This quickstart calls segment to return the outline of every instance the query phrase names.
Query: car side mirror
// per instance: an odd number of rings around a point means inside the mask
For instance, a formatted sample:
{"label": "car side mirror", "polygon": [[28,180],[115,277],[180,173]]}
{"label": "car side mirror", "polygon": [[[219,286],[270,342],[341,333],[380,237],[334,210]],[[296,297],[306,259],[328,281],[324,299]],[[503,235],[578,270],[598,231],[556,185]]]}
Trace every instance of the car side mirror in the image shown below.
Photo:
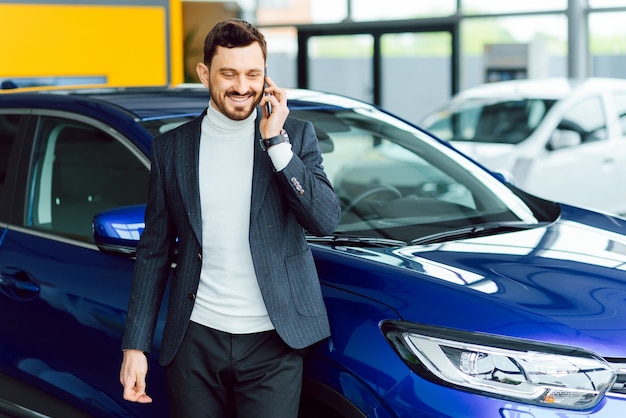
{"label": "car side mirror", "polygon": [[137,246],[140,236],[144,229],[145,225],[144,217],[145,213],[145,205],[132,206],[112,209],[95,215],[93,221],[93,232],[95,241],[100,251],[111,254],[122,255],[131,257],[135,256]]}
{"label": "car side mirror", "polygon": [[549,140],[548,147],[551,150],[556,150],[571,147],[577,146],[581,144],[582,140],[581,134],[573,130],[567,129],[556,129]]}

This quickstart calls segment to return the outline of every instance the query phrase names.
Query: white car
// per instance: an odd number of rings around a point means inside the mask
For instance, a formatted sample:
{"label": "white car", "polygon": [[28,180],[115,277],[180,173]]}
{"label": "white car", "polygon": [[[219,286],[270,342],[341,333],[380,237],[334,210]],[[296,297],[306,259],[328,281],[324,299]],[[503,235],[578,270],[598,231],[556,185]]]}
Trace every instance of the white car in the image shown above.
{"label": "white car", "polygon": [[626,79],[591,78],[583,80],[549,78],[537,80],[518,80],[487,84],[465,90],[423,120],[421,125],[490,169],[512,175],[513,182],[519,187],[533,194],[549,199],[619,214],[626,214],[626,83]]}

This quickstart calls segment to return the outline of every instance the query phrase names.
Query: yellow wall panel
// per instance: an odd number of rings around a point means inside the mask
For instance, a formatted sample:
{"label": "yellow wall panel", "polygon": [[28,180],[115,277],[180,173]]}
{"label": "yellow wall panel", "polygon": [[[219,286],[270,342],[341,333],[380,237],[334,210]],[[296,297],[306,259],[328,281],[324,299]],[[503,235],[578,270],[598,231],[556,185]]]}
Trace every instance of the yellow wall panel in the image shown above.
{"label": "yellow wall panel", "polygon": [[0,78],[23,77],[105,76],[109,85],[167,85],[167,54],[165,9],[158,7],[58,5],[36,5],[0,4]]}

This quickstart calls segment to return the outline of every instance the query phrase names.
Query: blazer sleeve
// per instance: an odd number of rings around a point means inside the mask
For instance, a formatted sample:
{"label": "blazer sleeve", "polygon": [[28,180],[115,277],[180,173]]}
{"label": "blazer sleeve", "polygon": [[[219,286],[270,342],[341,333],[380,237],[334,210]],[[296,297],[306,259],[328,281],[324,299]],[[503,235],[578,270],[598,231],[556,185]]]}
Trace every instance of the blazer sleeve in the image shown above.
{"label": "blazer sleeve", "polygon": [[286,195],[290,206],[295,213],[299,223],[310,233],[316,235],[327,235],[333,233],[339,222],[341,211],[339,200],[323,168],[323,158],[313,126],[310,122],[289,118],[284,126],[290,138],[294,155],[288,165],[278,173],[282,187],[286,189]]}
{"label": "blazer sleeve", "polygon": [[150,176],[150,183],[145,215],[145,228],[141,236],[137,249],[137,254],[131,287],[125,331],[122,342],[122,349],[139,349],[145,352],[149,352],[154,336],[155,327],[166,284],[170,274],[176,237],[175,228],[168,213],[165,189],[165,182],[163,170],[164,161],[160,161],[159,156],[167,155],[167,150],[159,152],[159,147],[165,143],[164,138],[154,138],[152,146],[152,164]]}

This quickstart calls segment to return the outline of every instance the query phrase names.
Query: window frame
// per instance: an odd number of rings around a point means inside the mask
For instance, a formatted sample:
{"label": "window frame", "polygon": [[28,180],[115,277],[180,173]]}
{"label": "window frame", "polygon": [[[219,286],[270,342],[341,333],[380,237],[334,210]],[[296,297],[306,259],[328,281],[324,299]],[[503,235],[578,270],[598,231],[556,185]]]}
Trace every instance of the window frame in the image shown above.
{"label": "window frame", "polygon": [[[31,112],[27,109],[17,108],[0,109],[0,115],[12,115],[21,116],[15,139],[12,145],[9,154],[6,177],[4,186],[0,190],[0,222],[11,223],[15,221],[15,214],[20,212],[16,209],[18,192],[23,184],[22,177],[20,174],[23,166],[20,163],[24,151],[28,146],[27,142],[28,138],[26,132],[29,124]],[[9,204],[1,204],[6,201]]]}
{"label": "window frame", "polygon": [[19,227],[36,234],[56,238],[64,241],[69,240],[77,243],[93,245],[93,243],[59,233],[53,230],[46,230],[32,225],[31,223],[34,200],[35,186],[34,182],[38,180],[34,166],[38,156],[37,151],[41,145],[39,135],[41,124],[45,118],[60,118],[72,123],[84,124],[91,128],[98,130],[111,137],[131,153],[141,165],[145,167],[148,174],[150,170],[150,160],[133,141],[111,126],[96,119],[72,112],[50,109],[34,109],[29,113],[33,116],[27,122],[26,142],[27,147],[22,153],[19,163],[20,167],[18,176],[23,180],[15,196],[19,203],[15,199],[13,220]]}

